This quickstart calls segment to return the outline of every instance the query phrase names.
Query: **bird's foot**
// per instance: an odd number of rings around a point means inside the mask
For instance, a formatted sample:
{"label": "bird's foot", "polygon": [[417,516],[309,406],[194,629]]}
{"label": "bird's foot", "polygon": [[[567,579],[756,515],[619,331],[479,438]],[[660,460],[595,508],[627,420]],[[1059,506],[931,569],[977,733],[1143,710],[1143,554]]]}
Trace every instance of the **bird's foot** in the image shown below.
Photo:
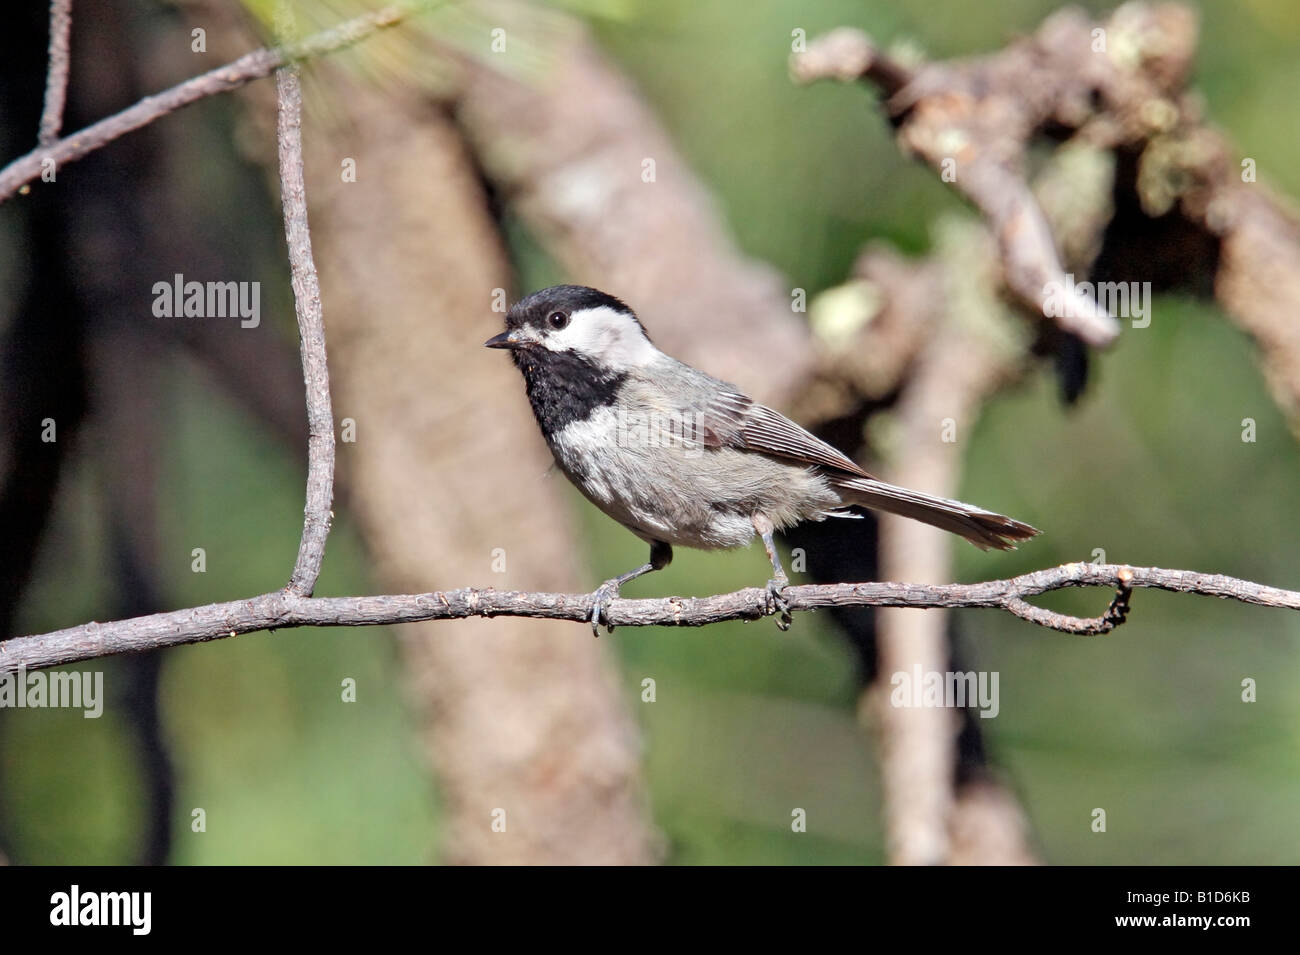
{"label": "bird's foot", "polygon": [[783,590],[790,585],[787,577],[782,576],[768,581],[766,586],[767,594],[767,609],[769,614],[778,614],[776,622],[779,629],[785,631],[791,627],[792,617],[787,601],[783,597]]}
{"label": "bird's foot", "polygon": [[608,633],[612,633],[615,629],[608,619],[608,605],[611,600],[619,595],[621,586],[617,578],[606,581],[592,595],[593,603],[589,620],[595,637],[600,637],[599,629],[602,623],[606,626]]}

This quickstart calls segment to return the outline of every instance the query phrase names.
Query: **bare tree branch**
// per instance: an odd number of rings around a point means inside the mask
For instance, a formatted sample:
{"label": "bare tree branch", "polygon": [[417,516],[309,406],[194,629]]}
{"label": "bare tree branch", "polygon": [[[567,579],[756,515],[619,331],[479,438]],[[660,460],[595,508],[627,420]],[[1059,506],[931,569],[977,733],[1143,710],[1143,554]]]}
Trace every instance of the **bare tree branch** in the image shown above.
{"label": "bare tree branch", "polygon": [[41,147],[47,147],[58,138],[62,123],[69,75],[70,55],[71,0],[52,0],[50,10],[50,20],[48,53],[49,59],[44,107],[39,126],[38,143]]}
{"label": "bare tree branch", "polygon": [[[1146,230],[1129,246],[1108,235],[1113,262],[1141,261],[1146,271],[1176,279],[1203,273],[1213,276],[1213,295],[1238,325],[1256,340],[1269,389],[1300,436],[1300,332],[1293,318],[1300,303],[1300,279],[1293,265],[1300,253],[1300,221],[1291,202],[1255,178],[1254,162],[1207,121],[1200,97],[1186,86],[1195,64],[1199,24],[1194,10],[1178,3],[1129,3],[1096,20],[1074,6],[1055,11],[1031,34],[990,55],[913,67],[890,59],[860,29],[838,28],[811,42],[806,52],[790,57],[795,80],[865,80],[879,87],[902,146],[939,170],[944,159],[953,160],[954,185],[982,211],[1002,244],[1007,284],[1030,309],[1040,307],[1044,283],[1059,279],[1059,260],[1037,205],[1025,191],[1022,172],[1026,151],[1035,139],[1067,139],[1135,159],[1141,172],[1133,188],[1146,221],[1163,229],[1157,240]],[[1189,224],[1202,239],[1200,260],[1170,230]],[[1056,321],[1093,345],[1099,339],[1066,315]],[[1081,320],[1100,334],[1108,321]],[[1105,227],[1113,214],[1106,210],[1094,225]],[[1097,42],[1099,30],[1112,41],[1109,48]]]}
{"label": "bare tree branch", "polygon": [[292,594],[310,597],[319,574],[332,518],[335,445],[320,287],[311,247],[305,189],[301,126],[302,95],[298,66],[283,67],[277,74],[278,111],[277,137],[283,210],[297,320],[299,329],[308,418],[308,472],[303,530],[298,555],[288,588]]}
{"label": "bare tree branch", "polygon": [[[256,631],[308,626],[369,626],[477,617],[518,616],[587,622],[592,608],[592,594],[529,593],[467,588],[452,591],[417,594],[322,598],[301,597],[284,590],[254,597],[108,623],[94,622],[45,634],[16,638],[0,645],[0,673],[64,664],[110,655],[207,641]],[[792,611],[844,606],[1001,609],[1036,624],[1065,633],[1091,635],[1108,633],[1125,620],[1131,591],[1140,588],[1199,594],[1267,607],[1300,610],[1300,593],[1219,574],[1105,564],[1071,563],[1006,579],[969,584],[936,585],[882,582],[792,586],[783,593]],[[726,594],[698,598],[616,599],[609,606],[609,620],[617,626],[702,626],[729,620],[756,620],[769,615],[765,588],[749,588]],[[1112,586],[1117,594],[1100,617],[1079,618],[1033,606],[1026,598],[1067,587]]]}
{"label": "bare tree branch", "polygon": [[0,202],[7,200],[22,187],[40,176],[44,162],[51,160],[59,167],[76,160],[124,135],[203,98],[232,90],[252,80],[267,76],[288,62],[307,59],[335,51],[356,43],[380,30],[397,24],[430,5],[427,1],[391,5],[284,47],[260,49],[153,96],[146,97],[130,107],[76,132],[43,145],[10,163],[0,171]]}
{"label": "bare tree branch", "polygon": [[[1024,306],[1095,347],[1106,347],[1118,337],[1120,325],[1101,305],[1087,297],[1074,298],[1060,314],[1047,316],[1044,310],[1045,286],[1068,284],[1048,223],[1024,176],[1025,151],[1030,133],[1048,119],[1041,97],[1007,96],[1008,84],[989,81],[1004,65],[996,58],[961,68],[943,64],[911,70],[880,53],[868,35],[853,28],[840,28],[811,42],[806,52],[791,55],[791,77],[802,83],[830,77],[841,81],[868,80],[879,85],[887,97],[887,109],[899,126],[899,145],[926,161],[981,211],[999,242],[1007,287]],[[1024,81],[1017,75],[1015,89],[1021,89]],[[1086,44],[1077,56],[1088,56]]]}

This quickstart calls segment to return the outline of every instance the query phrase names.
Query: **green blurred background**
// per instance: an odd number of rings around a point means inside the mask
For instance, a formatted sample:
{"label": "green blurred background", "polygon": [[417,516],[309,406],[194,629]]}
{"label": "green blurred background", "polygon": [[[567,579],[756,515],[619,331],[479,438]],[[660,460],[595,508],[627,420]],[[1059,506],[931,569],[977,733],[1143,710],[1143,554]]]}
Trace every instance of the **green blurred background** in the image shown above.
{"label": "green blurred background", "polygon": [[[991,611],[959,613],[964,667],[1001,672],[1001,714],[980,727],[1028,813],[1044,860],[1057,863],[1293,863],[1300,860],[1300,617],[1197,597],[1137,592],[1129,623],[1107,638],[1065,637]],[[961,499],[989,503],[1045,530],[1043,537],[1009,556],[958,547],[959,580],[990,579],[1105,552],[1111,561],[1217,571],[1287,587],[1300,587],[1300,450],[1263,386],[1249,342],[1209,304],[1160,296],[1152,323],[1094,361],[1091,385],[1076,408],[1063,409],[1048,371],[990,404],[971,442]],[[971,214],[928,170],[902,159],[868,89],[830,85],[796,89],[785,75],[791,30],[858,25],[884,41],[907,40],[935,59],[993,49],[1036,26],[1058,3],[1022,0],[972,7],[952,0],[699,2],[626,0],[592,19],[600,42],[633,76],[698,174],[712,189],[741,246],[813,293],[842,281],[864,241],[881,237],[914,254],[927,250],[937,216]],[[390,631],[338,629],[260,634],[168,651],[163,669],[163,717],[177,772],[173,859],[177,864],[437,862],[437,792],[421,756]],[[787,635],[768,624],[618,631],[613,637],[628,701],[643,729],[654,814],[678,863],[871,863],[883,861],[879,787],[869,736],[857,721],[854,658],[824,620],[802,614]],[[165,601],[178,607],[262,592],[280,583],[297,550],[304,466],[201,378],[179,365],[172,376],[161,546],[175,550]],[[0,806],[12,861],[38,863],[132,862],[143,830],[138,759],[125,742],[124,708],[111,700],[101,720],[58,709],[3,713]],[[1300,8],[1287,0],[1201,3],[1202,39],[1195,82],[1211,115],[1278,190],[1300,196],[1300,170],[1292,157],[1300,128]],[[78,456],[61,495],[17,629],[30,634],[103,617],[107,605],[101,476]],[[628,586],[626,595],[703,594],[751,585],[766,574],[761,548],[723,555],[680,551],[668,571]],[[341,508],[317,594],[372,592],[358,538]],[[644,546],[574,496],[573,512],[587,530],[597,576],[642,561]],[[558,277],[521,229],[512,229],[523,289]],[[1070,591],[1042,603],[1091,616],[1102,610],[1103,593]],[[194,107],[194,123],[222,129],[235,104],[213,101]],[[788,807],[807,808],[811,833],[791,838]],[[207,546],[207,574],[189,573],[191,540]],[[353,676],[362,688],[356,705],[339,705],[340,682]],[[1258,680],[1258,703],[1240,702],[1244,677]],[[640,681],[655,678],[658,702],[640,703]],[[207,832],[190,832],[190,808],[206,810]],[[1090,812],[1107,809],[1108,833],[1092,833]],[[292,313],[284,307],[272,319],[292,338]],[[1245,417],[1258,422],[1257,442],[1240,440]],[[98,662],[111,694],[117,661]],[[266,233],[280,228],[267,204]]]}

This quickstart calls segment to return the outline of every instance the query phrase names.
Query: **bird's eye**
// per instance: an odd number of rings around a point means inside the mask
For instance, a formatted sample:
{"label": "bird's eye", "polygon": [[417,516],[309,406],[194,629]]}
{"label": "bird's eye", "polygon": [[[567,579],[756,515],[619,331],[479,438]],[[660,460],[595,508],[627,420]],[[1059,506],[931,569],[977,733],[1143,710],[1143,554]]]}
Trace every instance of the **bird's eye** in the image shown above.
{"label": "bird's eye", "polygon": [[547,318],[547,322],[550,327],[555,330],[560,330],[566,327],[569,323],[570,318],[569,315],[561,311],[556,311],[549,314]]}

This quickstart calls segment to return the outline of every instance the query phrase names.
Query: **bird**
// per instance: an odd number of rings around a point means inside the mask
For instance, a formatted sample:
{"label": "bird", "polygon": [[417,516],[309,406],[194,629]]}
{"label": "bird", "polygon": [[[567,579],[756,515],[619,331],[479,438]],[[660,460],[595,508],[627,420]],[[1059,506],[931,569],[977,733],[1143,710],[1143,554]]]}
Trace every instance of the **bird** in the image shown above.
{"label": "bird", "polygon": [[650,545],[647,563],[602,583],[593,594],[589,621],[596,636],[603,621],[609,631],[608,605],[626,583],[669,565],[675,545],[708,550],[738,548],[760,536],[773,574],[766,587],[767,609],[786,630],[792,618],[782,593],[789,584],[772,535],[804,521],[861,516],[850,509],[858,506],[908,517],[961,536],[982,549],[1011,549],[1040,532],[1030,525],[988,510],[880,481],[841,452],[776,411],[751,399],[732,385],[673,358],[656,347],[636,313],[618,297],[581,285],[559,285],[535,291],[508,308],[505,331],[484,342],[486,348],[507,349],[524,380],[526,397],[558,468],[594,506]]}

